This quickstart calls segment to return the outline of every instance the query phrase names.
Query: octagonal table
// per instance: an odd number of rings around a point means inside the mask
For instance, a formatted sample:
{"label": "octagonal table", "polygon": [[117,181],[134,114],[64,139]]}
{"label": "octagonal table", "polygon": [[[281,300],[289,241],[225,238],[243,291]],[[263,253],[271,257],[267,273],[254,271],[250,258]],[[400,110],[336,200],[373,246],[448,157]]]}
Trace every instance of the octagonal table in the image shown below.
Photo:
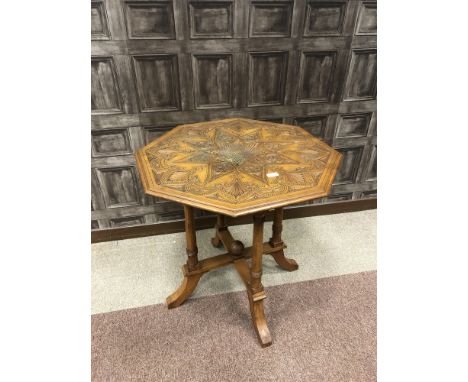
{"label": "octagonal table", "polygon": [[[177,126],[138,151],[136,157],[145,193],[184,204],[186,242],[188,259],[183,268],[184,279],[181,285],[166,301],[169,308],[178,307],[191,295],[203,274],[217,268],[230,264],[234,265],[246,286],[253,324],[262,346],[269,346],[272,342],[265,318],[263,301],[266,296],[261,281],[263,255],[271,255],[280,267],[288,271],[298,270],[297,262],[284,256],[285,245],[281,237],[284,206],[328,195],[342,155],[300,127],[240,118],[228,119]],[[199,261],[194,222],[194,207],[217,213],[217,221],[212,244],[216,247],[224,246],[227,253]],[[251,247],[244,247],[243,243],[233,238],[226,225],[225,216],[235,217],[248,214],[253,214],[253,242]],[[263,243],[263,228],[265,213],[274,209],[272,236],[268,242]],[[246,261],[251,257],[251,265]]]}

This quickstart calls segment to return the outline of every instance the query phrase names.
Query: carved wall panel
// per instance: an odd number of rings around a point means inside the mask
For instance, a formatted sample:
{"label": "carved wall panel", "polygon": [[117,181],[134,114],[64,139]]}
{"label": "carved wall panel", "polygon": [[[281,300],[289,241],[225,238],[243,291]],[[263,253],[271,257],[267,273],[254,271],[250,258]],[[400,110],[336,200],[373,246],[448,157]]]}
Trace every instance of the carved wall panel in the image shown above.
{"label": "carved wall panel", "polygon": [[279,105],[284,103],[284,93],[286,77],[287,61],[288,52],[272,52],[268,53],[250,53],[249,72],[249,106],[264,105]]}
{"label": "carved wall panel", "polygon": [[167,1],[126,1],[125,8],[128,36],[131,39],[170,39],[175,38],[174,21],[172,4]]}
{"label": "carved wall panel", "polygon": [[369,130],[371,117],[371,113],[366,113],[364,114],[358,114],[342,115],[340,116],[336,133],[336,137],[343,138],[359,137],[363,137],[367,136]]}
{"label": "carved wall panel", "polygon": [[121,105],[114,64],[112,58],[108,57],[103,57],[101,58],[93,58],[91,65],[91,108],[93,112],[117,112],[121,111]]}
{"label": "carved wall panel", "polygon": [[376,50],[373,49],[369,50],[353,50],[351,60],[346,87],[345,100],[371,99],[375,98],[376,92],[376,88],[377,54]]}
{"label": "carved wall panel", "polygon": [[251,3],[250,12],[249,35],[252,37],[286,37],[290,36],[290,32],[292,19],[292,10],[293,2],[277,2],[255,1]]}
{"label": "carved wall panel", "polygon": [[363,152],[363,147],[352,147],[348,148],[338,149],[343,155],[342,163],[338,172],[335,178],[334,184],[336,185],[348,183],[355,183],[359,167]]}
{"label": "carved wall panel", "polygon": [[233,2],[218,2],[192,1],[189,3],[190,25],[191,38],[228,38],[233,36]]}
{"label": "carved wall panel", "polygon": [[138,205],[139,203],[139,193],[137,185],[137,180],[135,167],[120,167],[116,168],[102,168],[97,171],[99,181],[103,194],[105,203],[108,208],[121,206]]}
{"label": "carved wall panel", "polygon": [[104,5],[103,1],[93,1],[91,4],[91,32],[92,40],[108,39],[110,38],[107,22],[107,16]]}
{"label": "carved wall panel", "polygon": [[107,130],[108,129],[100,131],[92,131],[92,153],[93,157],[106,156],[118,155],[131,154],[132,152],[130,145],[130,141],[127,129],[123,129]]}
{"label": "carved wall panel", "polygon": [[179,86],[178,81],[177,58],[175,55],[158,55],[154,56],[133,56],[141,111],[153,111],[179,109]]}
{"label": "carved wall panel", "polygon": [[346,2],[325,2],[309,1],[307,4],[306,19],[304,32],[304,36],[325,35],[336,35],[341,33],[343,25],[346,6]]}
{"label": "carved wall panel", "polygon": [[310,102],[329,101],[331,94],[331,90],[336,54],[333,52],[303,52],[302,57],[299,86],[299,102]]}
{"label": "carved wall panel", "polygon": [[[316,204],[377,197],[377,115],[376,111],[377,27],[377,2],[366,0],[92,0],[91,5],[91,98],[92,230],[164,222],[183,219],[182,205],[143,195],[133,155],[136,150],[177,125],[231,117],[244,117],[300,126],[344,153],[345,157],[329,197],[310,202]],[[206,215],[204,211],[197,211],[199,216]]]}
{"label": "carved wall panel", "polygon": [[204,108],[227,107],[232,106],[232,55],[193,55],[193,70],[194,86],[195,104],[197,108]]}
{"label": "carved wall panel", "polygon": [[375,35],[377,32],[377,8],[376,3],[372,2],[361,2],[359,7],[358,22],[357,20],[356,33],[358,35]]}

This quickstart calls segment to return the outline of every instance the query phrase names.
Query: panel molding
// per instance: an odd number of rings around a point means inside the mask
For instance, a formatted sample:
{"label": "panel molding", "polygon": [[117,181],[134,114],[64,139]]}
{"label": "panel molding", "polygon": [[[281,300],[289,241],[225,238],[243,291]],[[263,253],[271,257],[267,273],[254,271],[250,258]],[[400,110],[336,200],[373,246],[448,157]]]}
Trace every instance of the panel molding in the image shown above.
{"label": "panel molding", "polygon": [[250,5],[249,20],[249,37],[291,37],[291,31],[293,7],[293,1],[251,1]]}
{"label": "panel molding", "polygon": [[[277,51],[269,52],[249,52],[249,77],[248,106],[273,105],[284,105],[286,76],[287,72],[289,52]],[[281,60],[275,63],[280,65],[271,72],[273,78],[267,78],[261,77],[268,73],[267,70],[272,62],[272,58]],[[254,63],[263,59],[262,65]],[[263,79],[263,83],[258,82]]]}
{"label": "panel molding", "polygon": [[342,34],[345,17],[347,1],[317,1],[309,0],[306,4],[306,12],[303,35],[304,37],[325,36],[338,36]]}
{"label": "panel molding", "polygon": [[[335,73],[337,57],[337,51],[303,51],[301,53],[297,102],[302,103],[325,102],[329,102],[331,99],[333,87],[332,86]],[[316,62],[315,65],[320,67],[320,72],[316,67],[308,68],[308,61],[313,61],[310,63],[314,64],[313,60],[317,61],[321,58],[321,62]],[[308,86],[306,90],[306,86],[305,81],[308,81]],[[309,94],[314,92],[319,94]]]}
{"label": "panel molding", "polygon": [[104,114],[119,113],[123,112],[121,96],[116,73],[115,63],[113,57],[108,56],[102,57],[95,57],[97,56],[91,58],[91,79],[92,113],[97,114]]}
{"label": "panel molding", "polygon": [[234,9],[232,1],[199,1],[189,1],[188,6],[189,22],[190,38],[194,39],[213,38],[232,38],[234,30],[233,24],[234,22],[233,8]]}
{"label": "panel molding", "polygon": [[358,17],[356,25],[356,35],[377,35],[377,3],[370,1],[361,1],[359,4]]}
{"label": "panel molding", "polygon": [[[142,112],[173,110],[177,110],[181,108],[178,62],[177,55],[171,54],[154,54],[152,55],[136,55],[132,56],[137,89],[139,97],[139,105]],[[162,63],[155,68],[150,66],[143,70],[143,64],[147,62]],[[168,76],[163,77],[163,73],[170,72]],[[160,65],[165,63],[169,61],[169,65]],[[162,83],[166,85],[166,88],[161,87]],[[153,85],[149,82],[153,80]]]}
{"label": "panel molding", "polygon": [[175,39],[175,24],[173,10],[171,1],[152,1],[128,0],[124,2],[126,26],[128,37],[130,39]]}
{"label": "panel molding", "polygon": [[108,24],[108,19],[104,1],[91,1],[91,40],[109,40],[111,37]]}
{"label": "panel molding", "polygon": [[[228,108],[233,106],[233,54],[193,54],[192,57],[194,100],[195,108],[199,109],[220,108]],[[201,74],[203,70],[206,74],[208,68],[212,69],[207,61],[217,61],[216,73],[209,73],[212,75],[204,78]],[[216,98],[216,101],[210,102],[212,98]],[[210,92],[209,85],[213,85]],[[205,64],[199,62],[205,60]]]}

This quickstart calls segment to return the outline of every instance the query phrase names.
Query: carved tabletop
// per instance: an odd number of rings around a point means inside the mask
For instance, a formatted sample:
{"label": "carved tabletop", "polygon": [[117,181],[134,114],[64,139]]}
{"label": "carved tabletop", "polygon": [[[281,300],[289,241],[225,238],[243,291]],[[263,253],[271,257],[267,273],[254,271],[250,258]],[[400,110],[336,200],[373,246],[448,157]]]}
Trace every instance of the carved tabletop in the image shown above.
{"label": "carved tabletop", "polygon": [[234,217],[270,209],[328,195],[342,155],[300,127],[240,118],[233,118],[216,121],[198,123],[178,126],[139,150],[137,154],[137,164],[141,175],[145,193]]}
{"label": "carved tabletop", "polygon": [[[176,308],[185,302],[193,292],[203,274],[232,263],[246,286],[253,325],[262,346],[271,346],[272,339],[264,313],[264,300],[266,296],[261,280],[263,255],[271,255],[282,270],[293,271],[298,269],[297,263],[284,255],[285,244],[282,239],[283,206],[309,199],[326,196],[329,192],[342,155],[299,127],[239,118],[229,119],[178,126],[152,142],[137,152],[137,164],[146,194],[184,203],[187,262],[182,269],[184,278],[179,288],[166,299],[168,308]],[[218,213],[212,245],[216,247],[224,247],[227,253],[204,259],[199,262],[193,206]],[[251,247],[245,247],[242,242],[232,237],[225,219],[225,215],[234,216],[253,214],[253,238]],[[263,230],[266,210],[274,209],[273,215],[272,236],[268,242],[263,242]],[[246,260],[251,258],[251,266]]]}

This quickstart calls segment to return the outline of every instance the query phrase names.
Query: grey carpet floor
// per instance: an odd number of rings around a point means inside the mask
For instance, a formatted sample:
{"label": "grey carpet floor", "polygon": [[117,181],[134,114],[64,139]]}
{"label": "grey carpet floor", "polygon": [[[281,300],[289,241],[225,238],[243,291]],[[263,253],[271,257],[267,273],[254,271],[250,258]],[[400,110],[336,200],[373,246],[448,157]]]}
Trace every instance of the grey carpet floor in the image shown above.
{"label": "grey carpet floor", "polygon": [[100,314],[92,316],[92,381],[250,381],[371,382],[376,380],[376,272],[370,271],[266,288],[266,314],[273,341],[273,346],[262,349],[258,343],[251,323],[245,291],[221,294],[189,300],[179,308],[169,310],[162,304]]}
{"label": "grey carpet floor", "polygon": [[[101,313],[162,303],[179,285],[182,279],[181,266],[186,261],[184,233],[173,234],[92,244],[92,313]],[[284,220],[283,238],[288,247],[285,251],[286,256],[296,259],[300,269],[294,272],[287,272],[279,268],[270,256],[264,257],[262,282],[265,287],[373,270],[376,270],[376,209],[360,212]],[[244,290],[244,286],[233,267],[229,266],[214,271],[202,277],[193,298],[210,295]],[[213,229],[197,231],[197,238],[200,258],[210,257],[223,252],[210,246]],[[230,227],[235,238],[243,241],[246,246],[251,245],[252,237],[252,224]],[[271,234],[271,223],[266,223],[264,238],[267,241]]]}

